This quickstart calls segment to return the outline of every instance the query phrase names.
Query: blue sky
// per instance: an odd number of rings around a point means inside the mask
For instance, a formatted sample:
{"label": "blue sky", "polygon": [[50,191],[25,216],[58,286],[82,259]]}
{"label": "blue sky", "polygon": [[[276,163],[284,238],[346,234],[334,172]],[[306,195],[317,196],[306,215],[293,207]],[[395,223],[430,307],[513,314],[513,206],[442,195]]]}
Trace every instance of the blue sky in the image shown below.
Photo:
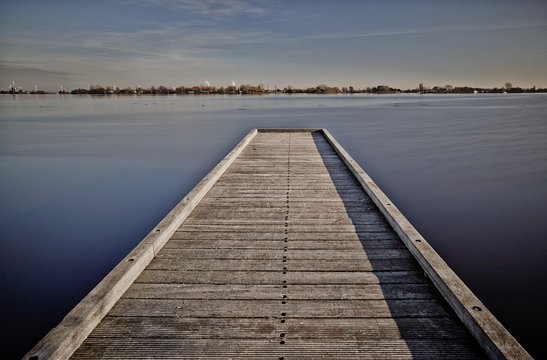
{"label": "blue sky", "polygon": [[547,87],[547,1],[464,1],[460,0],[444,1],[327,1],[177,0],[61,1],[1,0],[0,5],[0,83],[3,90],[13,81],[26,88],[58,89],[62,83],[67,88],[86,87],[90,84],[133,86],[203,84],[207,79],[212,85],[227,86],[231,81],[281,87],[289,85],[304,87],[323,84],[363,87],[383,84],[403,88],[415,88],[420,81],[429,86],[440,85],[502,86],[507,80],[515,85]]}

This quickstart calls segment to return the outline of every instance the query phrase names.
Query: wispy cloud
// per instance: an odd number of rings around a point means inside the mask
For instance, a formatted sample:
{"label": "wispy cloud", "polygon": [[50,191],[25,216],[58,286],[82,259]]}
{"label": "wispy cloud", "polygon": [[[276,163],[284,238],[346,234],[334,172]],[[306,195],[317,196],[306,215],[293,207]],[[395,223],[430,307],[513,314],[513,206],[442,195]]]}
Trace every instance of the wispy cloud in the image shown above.
{"label": "wispy cloud", "polygon": [[270,32],[266,31],[249,32],[238,30],[228,30],[218,31],[217,29],[197,30],[178,25],[159,25],[154,27],[131,32],[98,32],[88,35],[86,41],[78,43],[82,51],[96,53],[101,53],[105,56],[122,57],[127,61],[131,61],[147,59],[167,61],[175,61],[179,63],[200,63],[205,66],[212,58],[223,59],[226,53],[237,51],[250,45],[263,43],[276,36]]}
{"label": "wispy cloud", "polygon": [[543,27],[547,27],[547,23],[538,23],[534,24],[501,24],[479,25],[470,25],[462,24],[442,26],[432,27],[423,27],[381,31],[363,31],[331,33],[332,32],[291,37],[290,41],[332,40],[341,39],[364,38],[396,36],[418,35],[437,34],[446,33],[467,32],[500,30],[512,30],[536,28]]}
{"label": "wispy cloud", "polygon": [[233,17],[242,15],[263,16],[269,13],[268,7],[266,6],[267,2],[261,2],[246,0],[160,0],[130,0],[130,2],[160,7],[168,7],[174,9],[210,17]]}

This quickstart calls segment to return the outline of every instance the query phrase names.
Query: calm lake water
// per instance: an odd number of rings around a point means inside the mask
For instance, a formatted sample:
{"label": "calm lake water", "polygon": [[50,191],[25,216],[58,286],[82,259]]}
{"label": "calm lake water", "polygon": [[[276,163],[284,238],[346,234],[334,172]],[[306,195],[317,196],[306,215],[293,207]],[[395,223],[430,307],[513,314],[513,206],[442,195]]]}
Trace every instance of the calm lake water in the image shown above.
{"label": "calm lake water", "polygon": [[190,189],[253,127],[326,127],[365,169],[455,271],[526,348],[537,358],[546,357],[545,335],[547,280],[547,95],[391,96],[278,96],[256,97],[228,96],[149,97],[11,96],[0,96],[0,280],[3,352],[11,357],[22,356],[105,276]]}

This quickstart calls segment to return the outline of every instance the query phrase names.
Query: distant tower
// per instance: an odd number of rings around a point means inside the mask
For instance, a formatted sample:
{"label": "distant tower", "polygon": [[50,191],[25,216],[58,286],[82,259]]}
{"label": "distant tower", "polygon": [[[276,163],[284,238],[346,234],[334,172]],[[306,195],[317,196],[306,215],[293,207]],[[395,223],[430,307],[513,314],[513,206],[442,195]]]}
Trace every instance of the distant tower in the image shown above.
{"label": "distant tower", "polygon": [[38,88],[37,85],[34,85],[34,92],[38,92]]}

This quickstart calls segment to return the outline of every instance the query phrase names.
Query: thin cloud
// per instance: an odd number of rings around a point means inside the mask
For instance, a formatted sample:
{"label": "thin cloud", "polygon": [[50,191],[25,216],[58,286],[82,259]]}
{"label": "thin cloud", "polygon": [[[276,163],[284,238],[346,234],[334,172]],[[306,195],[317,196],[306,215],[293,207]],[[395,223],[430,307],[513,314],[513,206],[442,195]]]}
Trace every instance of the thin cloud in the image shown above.
{"label": "thin cloud", "polygon": [[537,24],[496,24],[483,26],[465,25],[458,25],[434,27],[417,28],[386,31],[349,32],[339,33],[331,33],[317,34],[295,37],[291,37],[291,41],[331,40],[340,39],[363,38],[394,36],[419,35],[458,32],[488,31],[495,30],[513,30],[534,28],[543,27],[547,27],[547,24],[543,23],[539,23]]}
{"label": "thin cloud", "polygon": [[220,0],[131,0],[131,2],[145,5],[161,7],[168,7],[173,9],[211,17],[233,17],[242,15],[261,16],[267,15],[269,11],[265,3],[260,3],[255,1],[243,0],[228,0],[224,1]]}

